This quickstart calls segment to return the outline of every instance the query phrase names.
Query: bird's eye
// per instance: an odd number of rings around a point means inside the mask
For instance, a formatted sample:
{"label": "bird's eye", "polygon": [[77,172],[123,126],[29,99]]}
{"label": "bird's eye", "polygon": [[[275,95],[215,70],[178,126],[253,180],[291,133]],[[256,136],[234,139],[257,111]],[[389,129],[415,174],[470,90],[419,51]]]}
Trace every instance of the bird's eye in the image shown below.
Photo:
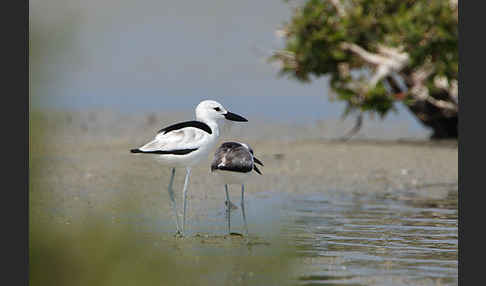
{"label": "bird's eye", "polygon": [[214,110],[219,112],[220,111],[222,110],[218,107],[215,107]]}

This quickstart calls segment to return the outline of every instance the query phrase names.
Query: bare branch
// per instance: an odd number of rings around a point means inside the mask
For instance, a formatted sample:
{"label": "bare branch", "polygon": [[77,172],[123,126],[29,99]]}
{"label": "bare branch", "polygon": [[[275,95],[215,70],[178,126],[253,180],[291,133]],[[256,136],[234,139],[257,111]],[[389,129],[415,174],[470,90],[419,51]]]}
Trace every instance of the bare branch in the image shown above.
{"label": "bare branch", "polygon": [[445,76],[436,76],[434,79],[434,85],[438,88],[447,92],[450,97],[453,101],[456,106],[458,103],[458,83],[456,79],[452,79],[450,82]]}
{"label": "bare branch", "polygon": [[402,63],[407,63],[409,59],[409,57],[408,53],[403,52],[404,47],[396,47],[398,48],[389,47],[379,44],[377,48],[380,53],[388,57],[389,58],[393,59],[397,62]]}
{"label": "bare branch", "polygon": [[452,111],[456,111],[458,110],[456,105],[452,103],[447,101],[441,100],[436,99],[430,96],[429,95],[426,99],[428,102],[441,109],[444,109]]}
{"label": "bare branch", "polygon": [[363,122],[363,112],[359,113],[356,119],[355,124],[351,130],[349,131],[342,137],[341,138],[342,141],[346,141],[350,139],[353,136],[361,129]]}
{"label": "bare branch", "polygon": [[[368,88],[373,87],[381,80],[395,72],[399,72],[409,63],[409,54],[402,52],[400,48],[394,48],[381,45],[378,46],[379,54],[371,53],[359,46],[353,43],[343,43],[342,48],[352,51],[369,64],[375,66],[375,72],[369,81]],[[435,98],[429,95],[429,90],[424,83],[429,76],[434,72],[433,66],[430,62],[426,62],[423,66],[413,72],[410,77],[413,86],[409,89],[409,93],[420,100],[426,101],[441,109],[457,111],[457,104]],[[438,84],[444,84],[439,82]],[[447,82],[447,88],[449,85]]]}
{"label": "bare branch", "polygon": [[411,78],[413,85],[409,91],[415,97],[420,100],[426,101],[439,108],[457,112],[458,109],[457,104],[448,101],[440,100],[430,96],[428,88],[424,84],[425,80],[434,72],[434,68],[430,61],[426,61],[424,65],[417,69],[411,74]]}
{"label": "bare branch", "polygon": [[358,55],[359,56],[364,60],[369,63],[375,65],[379,65],[385,62],[386,62],[386,58],[383,57],[379,55],[371,53],[367,51],[361,47],[353,43],[352,43],[345,42],[341,44],[341,48],[346,50],[346,49],[351,51]]}
{"label": "bare branch", "polygon": [[449,82],[447,78],[448,77],[442,76],[438,76],[438,75],[434,77],[434,84],[438,89],[447,90],[449,86]]}
{"label": "bare branch", "polygon": [[346,16],[346,12],[343,5],[340,0],[329,0],[331,3],[335,8],[340,16],[340,17],[344,17]]}
{"label": "bare branch", "polygon": [[412,88],[413,90],[413,86],[423,85],[424,81],[434,72],[434,67],[432,64],[430,59],[427,59],[423,65],[413,71],[410,76],[412,83]]}
{"label": "bare branch", "polygon": [[389,75],[393,72],[398,72],[409,63],[409,57],[408,53],[402,52],[400,48],[396,48],[388,47],[381,45],[377,46],[380,54],[371,53],[367,51],[361,47],[353,43],[348,43],[346,42],[342,44],[342,48],[352,51],[369,64],[373,65],[375,68],[375,73],[371,78],[369,83],[371,87],[374,87],[380,80]]}
{"label": "bare branch", "polygon": [[458,20],[458,0],[450,0],[449,3],[450,7],[455,13],[455,18],[457,22]]}
{"label": "bare branch", "polygon": [[456,104],[458,104],[458,82],[456,79],[452,79],[449,86],[449,93]]}

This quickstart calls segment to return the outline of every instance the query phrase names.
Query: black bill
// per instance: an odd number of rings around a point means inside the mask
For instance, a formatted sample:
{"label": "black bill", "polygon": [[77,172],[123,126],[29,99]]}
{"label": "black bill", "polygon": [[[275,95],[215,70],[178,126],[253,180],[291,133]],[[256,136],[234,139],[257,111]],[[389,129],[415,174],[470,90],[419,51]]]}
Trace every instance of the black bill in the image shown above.
{"label": "black bill", "polygon": [[230,112],[228,112],[225,114],[224,115],[227,120],[243,122],[247,122],[248,120],[241,116]]}

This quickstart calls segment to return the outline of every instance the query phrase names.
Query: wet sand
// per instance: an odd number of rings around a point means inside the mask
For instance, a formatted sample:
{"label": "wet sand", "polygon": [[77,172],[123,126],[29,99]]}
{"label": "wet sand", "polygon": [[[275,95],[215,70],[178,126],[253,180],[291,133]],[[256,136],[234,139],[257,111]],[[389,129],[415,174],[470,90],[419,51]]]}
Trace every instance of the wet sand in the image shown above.
{"label": "wet sand", "polygon": [[[255,175],[247,189],[248,193],[268,192],[268,191],[297,193],[302,192],[387,192],[393,190],[414,190],[423,195],[433,195],[442,186],[457,186],[458,176],[458,153],[456,141],[434,142],[419,140],[400,141],[356,139],[345,142],[330,139],[283,138],[295,131],[293,127],[275,127],[262,138],[243,138],[238,132],[242,129],[238,126],[221,140],[235,140],[249,143],[255,151],[256,156],[264,162],[263,176]],[[98,197],[90,203],[103,202],[106,193],[121,195],[133,193],[160,192],[164,197],[168,178],[168,168],[161,166],[149,156],[129,154],[129,149],[143,144],[152,138],[159,127],[174,120],[160,121],[149,116],[133,117],[92,112],[79,114],[55,113],[33,116],[35,129],[31,145],[31,168],[39,172],[41,185],[51,186],[51,191],[64,197],[67,202],[77,197],[78,205],[92,195]],[[195,202],[210,198],[221,199],[221,187],[214,183],[209,168],[211,155],[206,162],[193,169],[190,188],[191,200]],[[180,188],[185,172],[181,168],[176,174],[176,189]]]}
{"label": "wet sand", "polygon": [[[31,178],[30,199],[30,215],[37,221],[46,221],[66,225],[83,221],[91,214],[101,214],[104,219],[113,223],[128,223],[137,225],[137,229],[172,240],[172,230],[175,230],[167,192],[169,169],[161,166],[149,156],[129,154],[130,149],[141,145],[151,138],[159,128],[166,124],[182,119],[183,115],[172,115],[163,120],[153,115],[136,116],[94,111],[81,113],[52,112],[48,114],[32,113],[30,165]],[[263,176],[255,175],[246,188],[249,209],[259,210],[257,214],[249,214],[248,219],[251,231],[259,235],[253,240],[263,245],[270,240],[271,234],[280,231],[278,210],[286,195],[296,196],[320,193],[328,197],[348,195],[357,196],[376,196],[393,194],[393,199],[418,203],[447,198],[452,191],[457,193],[458,171],[458,155],[457,142],[431,142],[413,138],[407,141],[371,140],[360,138],[344,142],[330,138],[325,139],[306,136],[295,131],[295,126],[263,125],[250,127],[245,131],[237,125],[223,140],[230,139],[249,143],[253,148],[257,157],[264,162]],[[225,228],[223,206],[224,195],[223,186],[214,182],[210,173],[208,157],[207,162],[193,169],[189,189],[188,223],[189,233],[194,241],[223,245]],[[185,172],[180,168],[176,174],[174,190],[181,190]],[[239,188],[233,185],[231,194],[235,203],[239,202]],[[181,192],[176,191],[176,199],[181,207]]]}

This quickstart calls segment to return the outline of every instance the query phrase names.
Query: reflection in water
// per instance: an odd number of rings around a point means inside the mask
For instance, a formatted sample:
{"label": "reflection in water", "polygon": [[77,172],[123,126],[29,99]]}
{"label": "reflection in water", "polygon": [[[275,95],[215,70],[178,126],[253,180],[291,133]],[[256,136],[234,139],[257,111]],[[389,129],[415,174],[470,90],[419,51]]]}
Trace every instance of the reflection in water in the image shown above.
{"label": "reflection in water", "polygon": [[458,228],[457,189],[449,192],[445,198],[437,199],[426,199],[400,194],[373,196],[342,195],[336,198],[327,198],[322,195],[315,195],[302,199],[295,199],[291,205],[292,221],[288,229],[291,236],[295,236],[300,252],[304,256],[305,274],[300,279],[303,285],[318,285],[409,284],[457,284],[458,266]]}

